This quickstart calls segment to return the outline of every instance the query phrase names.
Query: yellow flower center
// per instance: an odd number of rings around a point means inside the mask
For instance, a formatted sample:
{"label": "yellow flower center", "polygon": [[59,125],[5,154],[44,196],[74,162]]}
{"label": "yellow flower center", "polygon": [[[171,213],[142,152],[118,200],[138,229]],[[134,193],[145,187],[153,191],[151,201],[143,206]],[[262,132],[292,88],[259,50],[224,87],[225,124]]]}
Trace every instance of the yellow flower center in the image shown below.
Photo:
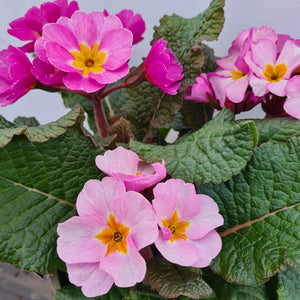
{"label": "yellow flower center", "polygon": [[246,74],[241,71],[237,69],[236,71],[230,71],[230,74],[233,75],[231,79],[234,80],[240,79],[241,78],[247,75],[248,74]]}
{"label": "yellow flower center", "polygon": [[280,63],[282,64],[279,64],[274,67],[273,65],[267,64],[265,69],[263,72],[264,75],[266,80],[270,82],[279,82],[284,76],[288,70],[285,63]]}
{"label": "yellow flower center", "polygon": [[106,255],[107,256],[114,251],[118,251],[126,254],[127,252],[127,246],[126,237],[128,236],[129,232],[130,229],[122,224],[118,224],[116,221],[114,216],[110,214],[109,219],[108,223],[107,221],[108,228],[105,228],[103,231],[94,237],[100,240],[103,244],[108,245]]}
{"label": "yellow flower center", "polygon": [[169,228],[172,234],[171,238],[169,239],[171,243],[172,242],[177,239],[180,238],[186,240],[187,240],[187,238],[185,234],[186,230],[190,223],[190,222],[187,221],[179,222],[179,217],[177,213],[177,211],[175,211],[173,215],[168,221],[165,219],[162,220],[162,225],[167,228]]}
{"label": "yellow flower center", "polygon": [[88,76],[89,72],[98,73],[103,72],[103,69],[104,70],[102,66],[104,62],[106,57],[106,53],[102,51],[100,53],[99,50],[99,44],[95,43],[94,44],[91,50],[89,47],[84,44],[80,44],[80,52],[76,51],[72,51],[71,53],[75,60],[72,63],[73,66],[78,69],[83,71],[83,76]]}

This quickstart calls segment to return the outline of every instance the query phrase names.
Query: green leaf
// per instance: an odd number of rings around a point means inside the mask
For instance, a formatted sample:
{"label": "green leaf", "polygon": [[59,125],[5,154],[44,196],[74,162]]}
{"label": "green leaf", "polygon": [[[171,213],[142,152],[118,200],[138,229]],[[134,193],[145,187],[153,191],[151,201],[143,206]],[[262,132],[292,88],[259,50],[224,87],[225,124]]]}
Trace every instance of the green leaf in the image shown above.
{"label": "green leaf", "polygon": [[35,141],[42,142],[46,141],[51,137],[56,137],[64,133],[68,128],[77,127],[81,127],[84,120],[84,112],[82,108],[78,105],[72,109],[68,114],[62,117],[56,121],[44,125],[29,127],[26,126],[14,128],[8,128],[0,129],[0,147],[4,146],[11,141],[14,135],[18,135],[25,134],[30,141]]}
{"label": "green leaf", "polygon": [[15,124],[7,120],[1,115],[0,116],[0,129],[11,128],[15,128],[16,126]]}
{"label": "green leaf", "polygon": [[56,291],[56,295],[55,300],[89,300],[87,299],[94,300],[124,300],[123,296],[127,294],[128,293],[128,289],[124,289],[118,288],[115,286],[112,287],[110,291],[106,294],[102,296],[94,297],[87,297],[83,295],[80,288],[73,285],[68,285]]}
{"label": "green leaf", "polygon": [[56,243],[57,235],[56,230],[57,224],[66,220],[75,214],[75,202],[78,194],[87,180],[94,178],[102,179],[103,175],[95,165],[95,156],[103,153],[101,149],[96,147],[90,138],[86,136],[77,128],[67,128],[64,133],[56,138],[51,138],[45,142],[32,142],[24,135],[14,136],[10,143],[0,149],[0,260],[11,264],[18,268],[43,273],[50,273],[59,268],[64,268],[64,264],[59,259],[56,252]]}
{"label": "green leaf", "polygon": [[142,284],[138,284],[135,288],[132,288],[130,289],[128,294],[126,294],[122,300],[162,300],[166,298],[160,296],[155,292],[150,289],[151,288]]}
{"label": "green leaf", "polygon": [[212,293],[212,291],[208,284],[202,279],[201,269],[183,267],[178,265],[172,264],[162,258],[158,257],[155,257],[147,261],[147,271],[145,281],[150,284],[151,289],[156,290],[162,297],[171,298],[175,298],[181,295],[189,297],[193,299],[197,299],[201,297],[205,297]]}
{"label": "green leaf", "polygon": [[300,292],[300,273],[297,272],[294,267],[287,266],[287,267],[284,271],[277,274],[278,280],[278,286],[277,290],[278,300],[294,300],[299,298]]}
{"label": "green leaf", "polygon": [[259,145],[263,143],[270,142],[268,141],[279,143],[284,143],[292,137],[300,136],[300,124],[299,120],[297,120],[290,118],[276,118],[272,119],[258,119],[254,120],[257,128],[259,137],[258,142]]}
{"label": "green leaf", "polygon": [[219,183],[228,179],[235,174],[239,173],[246,165],[251,157],[257,138],[256,131],[253,121],[247,121],[241,122],[225,121],[232,117],[232,113],[227,110],[223,110],[217,117],[209,122],[199,130],[171,145],[163,146],[148,145],[133,141],[130,142],[130,149],[134,151],[141,157],[150,162],[154,162],[164,160],[169,174],[174,178],[180,178],[187,182],[198,184],[209,182]]}
{"label": "green leaf", "polygon": [[262,284],[272,275],[285,267],[285,261],[292,265],[299,265],[300,259],[299,247],[300,233],[300,208],[299,204],[300,194],[300,142],[297,138],[286,144],[279,144],[267,143],[255,149],[252,159],[243,171],[224,183],[214,185],[210,183],[197,187],[197,192],[209,195],[219,204],[220,212],[224,218],[224,226],[220,228],[223,245],[220,253],[211,265],[214,271],[220,274],[228,281],[233,281],[243,284]]}
{"label": "green leaf", "polygon": [[35,117],[24,117],[18,116],[20,117],[15,118],[13,122],[16,126],[17,127],[27,126],[30,127],[38,126],[40,125],[38,121],[37,121]]}

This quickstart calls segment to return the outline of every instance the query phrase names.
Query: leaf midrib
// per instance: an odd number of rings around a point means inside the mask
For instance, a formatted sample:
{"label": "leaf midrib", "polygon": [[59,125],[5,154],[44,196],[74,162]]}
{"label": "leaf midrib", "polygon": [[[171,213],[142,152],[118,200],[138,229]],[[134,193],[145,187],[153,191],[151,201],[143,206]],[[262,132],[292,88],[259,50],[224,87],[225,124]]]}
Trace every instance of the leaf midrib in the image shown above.
{"label": "leaf midrib", "polygon": [[66,200],[62,199],[59,198],[55,196],[44,192],[34,188],[29,187],[20,183],[14,181],[1,176],[0,175],[0,179],[4,180],[5,181],[9,182],[17,186],[19,186],[26,189],[45,196],[48,198],[51,198],[61,203],[71,206],[72,208],[76,208],[75,204],[72,203]]}

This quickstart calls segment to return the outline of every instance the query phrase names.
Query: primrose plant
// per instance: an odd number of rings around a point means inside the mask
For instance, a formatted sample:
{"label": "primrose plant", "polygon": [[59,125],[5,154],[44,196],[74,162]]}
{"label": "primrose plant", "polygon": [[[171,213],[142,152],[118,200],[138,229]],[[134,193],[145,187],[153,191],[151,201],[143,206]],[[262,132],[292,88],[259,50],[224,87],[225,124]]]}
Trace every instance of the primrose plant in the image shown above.
{"label": "primrose plant", "polygon": [[[0,52],[0,106],[11,105],[33,89],[60,93],[64,104],[71,111],[56,121],[42,125],[33,117],[18,117],[12,122],[0,117],[0,260],[21,269],[57,277],[61,286],[56,292],[56,299],[187,299],[253,299],[298,299],[300,279],[299,269],[300,228],[299,224],[300,174],[300,41],[286,34],[279,34],[266,25],[241,31],[231,45],[226,56],[217,59],[212,49],[202,42],[216,40],[224,24],[224,0],[213,0],[207,10],[188,20],[177,15],[163,17],[155,28],[151,47],[138,67],[128,67],[134,45],[142,41],[146,26],[141,15],[125,8],[116,14],[109,14],[107,10],[87,13],[80,10],[77,1],[57,0],[29,8],[25,16],[10,22],[8,33],[26,43],[20,47],[11,45]],[[259,105],[267,113],[264,119],[234,119],[236,115]],[[179,136],[174,143],[168,142],[167,136],[172,128]],[[89,128],[83,126],[86,115]]]}

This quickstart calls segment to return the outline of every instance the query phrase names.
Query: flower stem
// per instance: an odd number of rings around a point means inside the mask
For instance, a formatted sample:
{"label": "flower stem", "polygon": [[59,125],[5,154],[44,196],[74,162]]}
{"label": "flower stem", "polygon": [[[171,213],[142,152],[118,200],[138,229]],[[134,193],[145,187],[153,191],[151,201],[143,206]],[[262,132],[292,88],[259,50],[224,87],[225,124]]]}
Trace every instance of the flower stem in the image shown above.
{"label": "flower stem", "polygon": [[108,136],[108,127],[109,127],[105,114],[101,101],[101,100],[94,92],[92,95],[93,108],[94,112],[94,116],[97,129],[100,138],[103,138]]}
{"label": "flower stem", "polygon": [[98,92],[98,99],[102,99],[104,98],[111,93],[119,89],[125,88],[126,86],[126,84],[124,82],[119,85],[114,86],[108,89],[103,91],[101,90],[99,94]]}

